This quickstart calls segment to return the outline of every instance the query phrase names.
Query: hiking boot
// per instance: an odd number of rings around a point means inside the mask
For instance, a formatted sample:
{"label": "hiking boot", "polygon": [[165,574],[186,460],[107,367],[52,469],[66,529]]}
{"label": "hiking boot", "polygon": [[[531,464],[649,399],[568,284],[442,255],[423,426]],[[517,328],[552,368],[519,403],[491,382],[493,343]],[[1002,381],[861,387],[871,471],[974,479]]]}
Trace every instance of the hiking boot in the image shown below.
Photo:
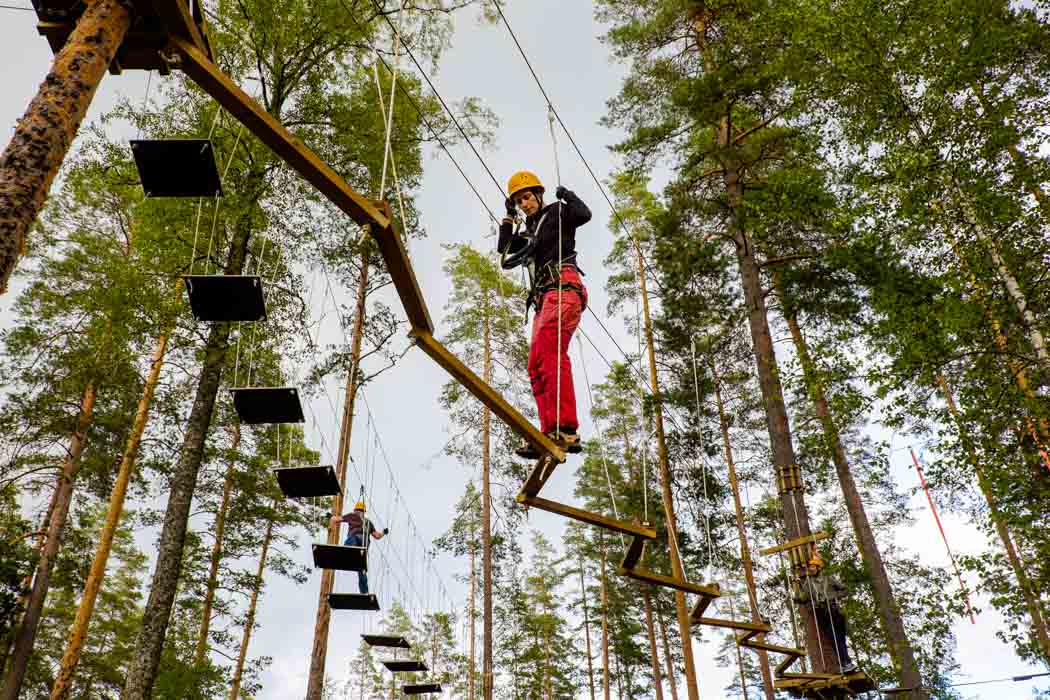
{"label": "hiking boot", "polygon": [[539,459],[540,455],[539,451],[527,441],[523,440],[521,444],[514,450],[516,455],[524,459],[532,460]]}
{"label": "hiking boot", "polygon": [[842,668],[841,673],[844,675],[850,675],[859,671],[859,666],[855,663],[851,663]]}
{"label": "hiking boot", "polygon": [[567,432],[555,430],[547,434],[552,441],[567,453],[572,454],[577,454],[582,452],[582,442],[577,432]]}

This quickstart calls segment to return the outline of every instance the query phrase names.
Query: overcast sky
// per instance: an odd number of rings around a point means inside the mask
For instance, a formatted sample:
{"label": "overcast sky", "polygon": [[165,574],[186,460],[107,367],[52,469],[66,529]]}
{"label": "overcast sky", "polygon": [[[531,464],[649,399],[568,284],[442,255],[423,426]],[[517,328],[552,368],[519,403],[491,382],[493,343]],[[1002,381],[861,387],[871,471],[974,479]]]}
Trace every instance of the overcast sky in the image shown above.
{"label": "overcast sky", "polygon": [[[377,462],[373,504],[376,519],[396,531],[389,540],[378,545],[395,571],[391,575],[375,572],[372,579],[386,609],[395,598],[421,608],[439,601],[441,586],[447,587],[455,607],[462,610],[463,588],[452,579],[460,564],[438,559],[441,582],[420,573],[422,544],[448,528],[452,507],[473,472],[438,453],[448,438],[447,421],[436,400],[446,375],[423,354],[415,350],[365,391],[375,430],[390,461],[398,495],[393,494],[383,461]],[[598,124],[623,75],[622,67],[611,62],[589,3],[550,0],[510,3],[508,16],[559,112],[599,176],[604,179],[617,164],[605,148],[619,137]],[[460,15],[453,44],[433,82],[447,100],[477,95],[501,118],[496,148],[484,156],[500,182],[517,169],[532,169],[550,184],[555,180],[545,104],[503,26],[480,26],[470,14]],[[487,218],[473,194],[444,156],[428,158],[419,206],[429,239],[411,244],[411,254],[440,336],[448,284],[442,275],[443,243],[470,242],[479,247],[489,246]],[[249,655],[274,657],[259,700],[284,700],[304,695],[319,582],[317,573],[302,587],[274,579],[259,602],[258,629]],[[45,73],[51,57],[47,43],[36,34],[34,13],[0,8],[0,120],[9,134]],[[601,263],[611,247],[608,208],[584,168],[563,140],[560,151],[562,180],[590,204],[596,216],[578,235],[578,246],[593,309],[603,316],[606,304]],[[1000,621],[985,601],[977,601],[985,609],[975,626],[963,619],[954,626],[959,642],[960,681],[999,678],[1027,670],[993,634]],[[375,624],[376,616],[350,612],[333,612],[327,671],[340,679],[358,644],[358,635]],[[948,560],[921,493],[911,500],[918,522],[899,534],[899,543],[936,565]],[[110,108],[120,94],[141,100],[145,92],[146,74],[132,72],[106,78],[89,115],[89,121]],[[702,697],[720,698],[735,669],[714,668],[715,640],[696,644]],[[309,440],[331,463],[336,421],[326,399],[319,399],[309,408]],[[455,151],[458,160],[496,213],[502,208],[501,195],[466,148]],[[950,514],[943,519],[958,552],[979,552],[986,543],[976,529]],[[1029,683],[1007,683],[973,687],[965,696],[1017,700],[1031,697]],[[352,452],[359,466],[371,463],[366,455],[376,453],[366,410],[360,410]],[[571,498],[573,461],[557,472],[547,488],[554,498]],[[917,485],[906,450],[896,449],[892,458],[895,473],[906,490]],[[549,513],[532,512],[530,523],[558,542],[564,523]],[[582,326],[611,359],[618,353],[590,318]],[[581,377],[576,375],[585,435],[591,435]],[[309,543],[318,533],[302,533],[300,557],[309,562]],[[594,382],[604,365],[592,352],[587,361]],[[337,590],[354,591],[351,576],[337,577]],[[10,294],[0,298],[0,320],[12,300]],[[618,334],[623,325],[611,321]]]}

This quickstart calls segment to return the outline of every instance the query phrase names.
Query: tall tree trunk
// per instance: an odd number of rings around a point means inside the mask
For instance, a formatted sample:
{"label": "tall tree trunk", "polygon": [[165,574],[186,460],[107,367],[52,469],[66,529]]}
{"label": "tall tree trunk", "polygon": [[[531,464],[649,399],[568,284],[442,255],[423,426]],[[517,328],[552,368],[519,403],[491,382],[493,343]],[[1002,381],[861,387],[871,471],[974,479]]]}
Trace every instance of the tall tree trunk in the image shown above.
{"label": "tall tree trunk", "polygon": [[970,460],[976,476],[979,487],[989,506],[991,518],[1016,577],[1032,622],[1032,633],[1045,659],[1050,662],[1050,636],[1039,598],[1028,577],[1026,564],[1021,560],[1009,529],[1001,512],[992,487],[978,458],[948,384],[942,374],[938,379],[950,412],[957,426],[962,444]]}
{"label": "tall tree trunk", "polygon": [[477,534],[476,530],[472,530],[469,550],[470,572],[469,634],[470,634],[469,647],[468,676],[468,700],[476,700],[476,677],[477,673],[476,666],[476,595],[477,581],[476,562]]}
{"label": "tall tree trunk", "polygon": [[[489,409],[484,407],[482,417],[482,517],[483,617],[483,700],[492,700],[494,691],[493,624],[493,559],[491,514],[492,510],[492,502],[490,478],[491,458],[490,450],[491,416]],[[483,378],[486,383],[492,383],[491,322],[489,310],[489,299],[486,294],[483,302],[485,311],[484,324],[484,342]]]}
{"label": "tall tree trunk", "polygon": [[271,518],[268,522],[262,546],[246,618],[242,640],[231,684],[229,700],[237,700],[239,694],[243,671],[256,615],[258,597],[263,584],[265,568],[273,532],[274,522]]}
{"label": "tall tree trunk", "polygon": [[[145,382],[133,423],[110,496],[105,522],[99,536],[99,541],[76,615],[51,693],[51,700],[65,700],[69,696],[75,671],[81,655],[99,591],[105,576],[106,568],[112,545],[123,510],[127,491],[144,431],[148,421],[150,409],[164,360],[169,334],[166,330],[158,336],[151,360],[150,369]],[[177,287],[181,291],[181,282]]]}
{"label": "tall tree trunk", "polygon": [[63,465],[60,480],[53,496],[53,505],[45,545],[38,562],[32,588],[18,633],[15,639],[9,668],[2,691],[2,700],[17,700],[33,649],[38,627],[49,588],[50,578],[59,550],[71,502],[75,479],[82,465],[81,458],[86,440],[86,433],[91,423],[96,396],[95,382],[89,382],[84,391],[78,416]]}
{"label": "tall tree trunk", "polygon": [[669,643],[666,624],[664,618],[662,609],[657,605],[656,613],[661,635],[662,646],[666,667],[666,675],[668,680],[671,696],[671,700],[678,700],[677,689],[677,684],[673,657]]}
{"label": "tall tree trunk", "polygon": [[[590,694],[590,699],[595,700],[595,692],[592,648],[590,630],[589,613],[584,575],[583,556],[581,551],[579,559],[580,568],[581,598],[583,609],[587,659],[588,683]],[[657,700],[663,700],[658,697]]]}
{"label": "tall tree trunk", "polygon": [[219,572],[224,544],[224,536],[237,462],[236,454],[239,448],[241,439],[241,427],[238,421],[233,424],[233,437],[231,447],[231,457],[225,476],[221,500],[214,524],[214,540],[210,558],[209,573],[206,584],[201,616],[201,623],[195,651],[195,665],[200,668],[204,663],[209,647],[208,641],[215,594],[218,584]]}
{"label": "tall tree trunk", "polygon": [[[204,350],[197,390],[186,427],[178,461],[170,483],[170,489],[149,596],[127,673],[122,700],[148,700],[156,677],[181,571],[189,515],[227,354],[232,323],[215,323],[211,327]],[[250,220],[243,219],[235,226],[224,274],[242,274],[251,232]],[[261,180],[262,175],[248,175],[252,179]]]}
{"label": "tall tree trunk", "polygon": [[608,610],[608,599],[606,566],[607,554],[603,544],[601,563],[601,599],[602,621],[602,657],[603,679],[603,700],[610,700],[609,645]]}
{"label": "tall tree trunk", "polygon": [[[763,623],[757,593],[749,544],[745,527],[745,518],[735,466],[735,461],[730,439],[729,424],[721,391],[721,381],[712,363],[712,375],[723,443],[723,448],[728,470],[728,474],[734,501],[734,509],[742,562],[747,589],[752,622]],[[774,700],[775,690],[767,651],[759,649],[758,654],[765,696],[769,700]],[[758,635],[758,641],[764,641],[766,635]]]}
{"label": "tall tree trunk", "polygon": [[65,44],[56,55],[49,72],[16,128],[12,139],[0,157],[0,293],[6,291],[10,277],[26,245],[26,238],[42,207],[55,177],[73,141],[95,93],[130,25],[131,15],[129,5],[119,0],[89,0],[85,10]]}
{"label": "tall tree trunk", "polygon": [[837,425],[830,411],[823,387],[794,311],[784,299],[785,316],[803,371],[804,379],[816,414],[821,423],[826,445],[832,457],[846,507],[878,607],[880,618],[891,656],[899,672],[901,687],[913,689],[908,697],[918,700],[923,700],[929,696],[923,688],[922,677],[886,569],[850,467]]}
{"label": "tall tree trunk", "polygon": [[[670,559],[673,577],[680,580],[686,580],[678,544],[677,518],[674,507],[672,488],[672,479],[663,420],[662,404],[657,369],[655,346],[643,259],[639,242],[634,240],[640,293],[642,303],[643,321],[648,358],[651,390],[656,400],[653,404],[660,475],[662,501],[665,514],[669,540]],[[674,590],[677,621],[682,642],[683,664],[689,700],[700,700],[693,656],[690,619],[684,591]]]}
{"label": "tall tree trunk", "polygon": [[663,700],[663,692],[659,658],[657,647],[653,617],[652,598],[650,589],[646,586],[643,590],[643,599],[646,623],[647,634],[649,642],[654,689],[656,700]]}
{"label": "tall tree trunk", "polygon": [[[344,496],[348,488],[347,471],[352,433],[355,400],[358,388],[359,363],[365,322],[369,269],[369,243],[364,243],[361,248],[360,259],[361,270],[359,274],[354,323],[351,339],[351,365],[347,375],[339,449],[336,468],[338,481],[342,486],[342,492],[333,497],[331,513],[333,517],[342,516]],[[332,591],[334,580],[333,570],[322,570],[306,699],[311,700],[321,700],[323,692],[329,628],[331,612],[328,602],[328,596]],[[338,544],[339,524],[329,522],[327,544]]]}

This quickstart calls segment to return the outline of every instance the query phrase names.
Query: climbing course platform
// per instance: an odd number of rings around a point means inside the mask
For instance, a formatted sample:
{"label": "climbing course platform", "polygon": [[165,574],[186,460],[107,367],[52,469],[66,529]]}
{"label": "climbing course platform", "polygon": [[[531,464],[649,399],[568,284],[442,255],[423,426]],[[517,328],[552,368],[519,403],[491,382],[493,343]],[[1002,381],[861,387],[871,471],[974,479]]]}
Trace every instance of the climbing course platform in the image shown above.
{"label": "climbing course platform", "polygon": [[394,659],[389,659],[381,662],[388,670],[394,673],[413,672],[426,672],[429,668],[421,661],[408,659],[404,660]]}
{"label": "climbing course platform", "polygon": [[319,466],[293,467],[277,468],[273,470],[279,485],[286,498],[308,498],[333,496],[343,493],[333,466],[329,465]]}
{"label": "climbing course platform", "polygon": [[195,319],[204,322],[254,322],[266,320],[266,312],[262,282],[260,277],[252,275],[187,275],[182,277],[186,287],[192,313]]}
{"label": "climbing course platform", "polygon": [[320,569],[350,571],[356,572],[367,571],[367,552],[365,547],[359,546],[320,544],[315,543],[312,547],[313,558],[315,567]]}
{"label": "climbing course platform", "polygon": [[377,595],[370,594],[330,593],[328,597],[330,609],[337,610],[380,611]]}
{"label": "climbing course platform", "polygon": [[302,423],[305,419],[297,389],[293,387],[242,387],[231,389],[235,409],[243,425],[244,424]]}
{"label": "climbing course platform", "polygon": [[380,647],[393,648],[410,649],[411,645],[404,637],[392,635],[361,634],[362,639],[372,647]]}
{"label": "climbing course platform", "polygon": [[130,144],[144,193],[148,197],[172,197],[213,198],[221,196],[222,188],[213,147],[208,139],[180,139],[131,140]]}
{"label": "climbing course platform", "polygon": [[414,695],[438,693],[443,692],[442,686],[437,683],[429,683],[425,684],[415,684],[402,686],[402,692],[406,695]]}

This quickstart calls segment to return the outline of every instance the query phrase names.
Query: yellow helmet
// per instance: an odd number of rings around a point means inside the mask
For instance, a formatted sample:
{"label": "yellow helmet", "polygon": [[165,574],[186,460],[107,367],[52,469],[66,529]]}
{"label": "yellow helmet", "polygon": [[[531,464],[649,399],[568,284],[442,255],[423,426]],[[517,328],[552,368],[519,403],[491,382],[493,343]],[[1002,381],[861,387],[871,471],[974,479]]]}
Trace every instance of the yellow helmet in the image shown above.
{"label": "yellow helmet", "polygon": [[358,501],[355,505],[354,510],[366,511],[366,505],[364,501]]}
{"label": "yellow helmet", "polygon": [[526,189],[539,188],[541,194],[545,189],[538,177],[533,173],[529,171],[519,171],[510,177],[507,188],[509,198],[513,198],[515,194]]}

